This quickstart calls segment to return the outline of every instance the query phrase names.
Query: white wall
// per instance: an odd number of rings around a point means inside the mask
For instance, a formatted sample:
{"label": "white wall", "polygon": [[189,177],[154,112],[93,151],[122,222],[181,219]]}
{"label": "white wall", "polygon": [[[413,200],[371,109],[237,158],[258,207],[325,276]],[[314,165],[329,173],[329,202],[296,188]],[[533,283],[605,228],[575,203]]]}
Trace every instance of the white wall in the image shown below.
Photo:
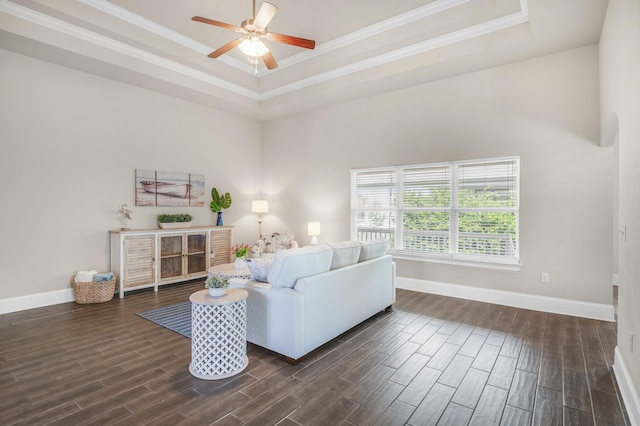
{"label": "white wall", "polygon": [[[2,132],[0,144],[0,190],[2,207],[0,211],[0,300],[70,288],[69,278],[78,270],[87,269],[107,270],[108,264],[108,230],[122,227],[115,213],[124,202],[134,210],[132,228],[157,228],[155,218],[158,213],[188,212],[195,216],[194,225],[215,225],[215,218],[208,208],[211,186],[230,192],[234,200],[230,209],[224,211],[225,225],[237,225],[234,234],[235,241],[254,241],[257,233],[257,223],[250,213],[250,201],[260,190],[261,155],[259,122],[6,51],[0,50],[0,128]],[[134,172],[137,168],[205,174],[206,207],[190,208],[166,207],[136,207],[134,197]]]}
{"label": "white wall", "polygon": [[[234,115],[1,50],[0,121],[3,131],[0,177],[3,184],[2,234],[9,243],[0,246],[2,273],[0,299],[69,288],[68,278],[78,269],[106,269],[108,265],[107,231],[121,226],[115,213],[123,202],[135,210],[133,228],[155,227],[155,215],[162,212],[187,211],[195,215],[195,224],[214,224],[214,218],[207,207],[190,209],[134,207],[133,178],[135,168],[205,173],[207,190],[213,185],[234,195],[234,204],[225,214],[225,224],[237,225],[235,241],[252,241],[257,233],[255,216],[249,213],[251,200],[261,192],[270,202],[270,213],[264,217],[263,231],[288,231],[296,233],[301,243],[306,244],[306,222],[318,219],[322,224],[321,242],[349,239],[349,172],[351,168],[489,157],[518,154],[522,157],[521,250],[523,269],[516,273],[399,260],[400,276],[600,303],[611,303],[611,172],[613,147],[599,147],[597,47],[592,46],[338,105],[281,120],[261,124]],[[543,286],[539,281],[540,271],[551,273],[551,283]]]}
{"label": "white wall", "polygon": [[[635,401],[625,400],[631,416],[640,424],[640,338],[640,211],[640,134],[640,50],[640,2],[636,0],[610,0],[600,43],[601,67],[601,114],[604,125],[612,125],[618,131],[616,139],[613,129],[604,135],[618,144],[618,222],[626,227],[626,241],[619,241],[618,251],[620,283],[619,288],[618,330],[618,341],[616,365],[616,375],[623,391],[628,390],[627,397]],[[633,353],[629,342],[631,332],[635,338]],[[623,384],[628,377],[630,386]]]}
{"label": "white wall", "polygon": [[[285,224],[305,242],[307,221],[319,220],[322,227],[321,241],[336,241],[349,238],[350,169],[355,168],[517,155],[521,155],[521,259],[524,266],[519,272],[490,270],[410,261],[398,261],[398,276],[612,305],[612,147],[599,147],[598,47],[591,46],[426,84],[266,123],[263,129],[263,190],[272,203],[279,206],[281,223],[272,223],[274,229]],[[539,283],[542,270],[551,274],[551,284]]]}

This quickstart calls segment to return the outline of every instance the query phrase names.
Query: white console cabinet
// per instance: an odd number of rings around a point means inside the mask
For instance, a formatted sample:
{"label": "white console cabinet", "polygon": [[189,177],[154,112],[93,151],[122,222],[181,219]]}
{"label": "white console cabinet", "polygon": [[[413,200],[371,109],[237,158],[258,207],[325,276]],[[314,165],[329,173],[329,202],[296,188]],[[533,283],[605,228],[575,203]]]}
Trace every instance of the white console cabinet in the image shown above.
{"label": "white console cabinet", "polygon": [[177,229],[127,230],[110,231],[110,267],[117,277],[117,288],[121,299],[127,291],[151,287],[157,292],[159,285],[172,283],[206,276],[209,267],[231,262],[232,226],[208,226]]}

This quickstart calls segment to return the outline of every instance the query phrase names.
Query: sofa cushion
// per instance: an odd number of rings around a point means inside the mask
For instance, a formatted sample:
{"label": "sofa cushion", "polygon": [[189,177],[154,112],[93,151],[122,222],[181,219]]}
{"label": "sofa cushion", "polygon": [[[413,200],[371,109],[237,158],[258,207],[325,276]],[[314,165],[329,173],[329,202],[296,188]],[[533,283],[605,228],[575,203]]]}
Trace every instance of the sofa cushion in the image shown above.
{"label": "sofa cushion", "polygon": [[255,281],[264,282],[268,282],[268,274],[272,264],[274,258],[273,256],[265,255],[264,257],[256,258],[246,258],[245,261],[246,262],[251,274],[251,280]]}
{"label": "sofa cushion", "polygon": [[358,241],[346,241],[338,243],[331,243],[327,244],[333,249],[333,253],[330,270],[333,270],[357,263],[358,262],[362,246],[362,243]]}
{"label": "sofa cushion", "polygon": [[275,255],[271,268],[268,274],[268,282],[275,288],[280,288],[284,287],[293,288],[297,280],[300,278],[318,274],[324,272],[329,271],[333,252],[331,248],[324,244],[319,245],[278,251]]}
{"label": "sofa cushion", "polygon": [[389,241],[384,239],[379,239],[377,240],[373,240],[363,241],[361,251],[360,250],[359,262],[370,260],[375,258],[383,256],[387,251],[389,247]]}
{"label": "sofa cushion", "polygon": [[269,234],[263,234],[252,247],[250,257],[256,258],[261,256],[264,254],[273,254],[280,250],[286,249],[297,248],[298,244],[293,234],[288,234],[273,233]]}
{"label": "sofa cushion", "polygon": [[296,240],[293,234],[285,234],[273,233],[263,235],[262,238],[265,242],[264,253],[275,253],[281,250],[293,248],[291,246],[291,242]]}

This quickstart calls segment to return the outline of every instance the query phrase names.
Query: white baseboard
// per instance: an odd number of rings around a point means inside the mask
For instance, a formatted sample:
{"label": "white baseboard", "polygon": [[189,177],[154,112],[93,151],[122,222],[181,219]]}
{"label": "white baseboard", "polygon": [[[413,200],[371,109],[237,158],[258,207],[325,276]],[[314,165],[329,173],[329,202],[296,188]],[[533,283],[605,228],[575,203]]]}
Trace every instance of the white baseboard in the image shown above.
{"label": "white baseboard", "polygon": [[632,381],[632,380],[618,347],[616,347],[614,353],[614,363],[613,368],[620,391],[623,400],[632,426],[636,426],[640,425],[640,398]]}
{"label": "white baseboard", "polygon": [[[397,288],[473,300],[547,312],[563,314],[607,321],[614,321],[614,310],[612,305],[600,304],[511,292],[481,288],[402,277],[397,277]],[[49,292],[0,300],[0,314],[4,314],[18,311],[74,301],[73,289],[66,289]]]}
{"label": "white baseboard", "polygon": [[614,309],[613,305],[593,303],[566,299],[519,293],[438,282],[402,277],[397,277],[397,284],[398,288],[459,298],[503,305],[546,312],[582,317],[613,322],[614,318]]}
{"label": "white baseboard", "polygon": [[0,314],[4,314],[18,311],[64,303],[75,301],[73,290],[72,288],[30,295],[4,299],[0,299]]}

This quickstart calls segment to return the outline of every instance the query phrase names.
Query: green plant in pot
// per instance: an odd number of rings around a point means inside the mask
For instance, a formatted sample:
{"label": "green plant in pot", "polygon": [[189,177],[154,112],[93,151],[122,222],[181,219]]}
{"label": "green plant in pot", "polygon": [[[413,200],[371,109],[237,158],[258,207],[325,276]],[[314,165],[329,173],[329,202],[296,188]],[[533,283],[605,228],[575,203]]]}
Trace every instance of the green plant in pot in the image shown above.
{"label": "green plant in pot", "polygon": [[216,297],[223,296],[226,292],[229,285],[229,276],[223,276],[219,273],[209,275],[205,282],[205,288],[209,289],[209,295]]}
{"label": "green plant in pot", "polygon": [[191,214],[161,214],[157,216],[157,220],[161,228],[170,228],[189,227],[193,218]]}
{"label": "green plant in pot", "polygon": [[222,209],[226,209],[230,207],[232,203],[232,199],[229,192],[228,192],[223,195],[222,196],[214,186],[211,191],[212,200],[210,204],[210,208],[212,212],[217,214],[217,226],[223,226],[222,215]]}

